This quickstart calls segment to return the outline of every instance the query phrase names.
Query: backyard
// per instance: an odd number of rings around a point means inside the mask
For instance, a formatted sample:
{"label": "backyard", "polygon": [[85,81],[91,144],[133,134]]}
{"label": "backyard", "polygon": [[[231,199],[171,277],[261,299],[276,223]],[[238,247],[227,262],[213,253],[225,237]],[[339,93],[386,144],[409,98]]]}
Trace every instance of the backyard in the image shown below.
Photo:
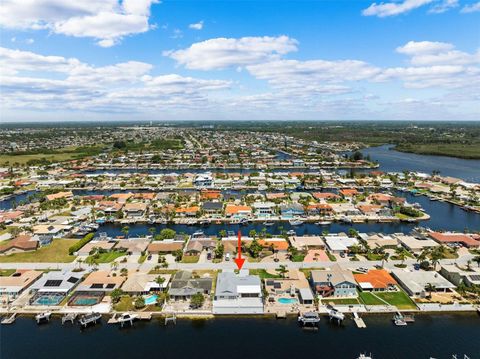
{"label": "backyard", "polygon": [[0,263],[25,262],[37,262],[56,263],[54,262],[65,263],[72,262],[75,258],[75,256],[69,254],[69,248],[75,241],[64,239],[54,239],[52,243],[37,250],[31,252],[17,253],[5,256],[0,256]]}

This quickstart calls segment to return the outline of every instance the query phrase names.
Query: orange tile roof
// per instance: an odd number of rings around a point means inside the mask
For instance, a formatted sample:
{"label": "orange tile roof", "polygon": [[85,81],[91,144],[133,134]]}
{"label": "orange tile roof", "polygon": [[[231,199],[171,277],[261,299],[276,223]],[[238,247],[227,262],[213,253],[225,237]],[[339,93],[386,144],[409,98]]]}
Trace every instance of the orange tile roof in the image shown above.
{"label": "orange tile roof", "polygon": [[341,191],[340,189],[340,193],[345,196],[353,196],[359,193],[358,192],[356,189],[342,189]]}
{"label": "orange tile roof", "polygon": [[228,204],[227,206],[226,204],[225,213],[228,214],[235,214],[241,212],[247,212],[252,210],[251,207],[242,205],[234,205]]}
{"label": "orange tile roof", "polygon": [[197,206],[191,206],[193,207],[177,208],[176,211],[178,213],[188,213],[197,212],[201,209]]}
{"label": "orange tile roof", "polygon": [[476,240],[470,236],[462,233],[449,233],[431,232],[429,235],[436,241],[442,243],[461,243],[469,247],[476,247],[480,246],[480,241]]}
{"label": "orange tile roof", "polygon": [[282,250],[284,251],[288,249],[289,245],[287,241],[285,240],[281,241],[281,240],[270,241],[266,240],[258,240],[258,243],[264,247],[272,247],[277,250]]}
{"label": "orange tile roof", "polygon": [[398,284],[395,280],[386,270],[382,269],[373,269],[375,270],[370,270],[365,274],[353,274],[355,279],[359,283],[370,283],[374,289],[384,289],[391,285],[396,285]]}

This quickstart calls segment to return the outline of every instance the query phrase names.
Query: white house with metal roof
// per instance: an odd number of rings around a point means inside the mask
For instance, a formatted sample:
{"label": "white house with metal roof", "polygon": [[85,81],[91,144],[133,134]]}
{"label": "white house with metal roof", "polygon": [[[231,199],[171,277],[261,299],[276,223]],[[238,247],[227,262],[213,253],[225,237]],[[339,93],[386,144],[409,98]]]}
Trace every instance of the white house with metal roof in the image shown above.
{"label": "white house with metal roof", "polygon": [[248,275],[248,271],[240,271],[239,275],[232,272],[222,272],[218,274],[215,295],[213,302],[213,314],[263,314],[264,310],[262,296],[261,280],[258,276]]}

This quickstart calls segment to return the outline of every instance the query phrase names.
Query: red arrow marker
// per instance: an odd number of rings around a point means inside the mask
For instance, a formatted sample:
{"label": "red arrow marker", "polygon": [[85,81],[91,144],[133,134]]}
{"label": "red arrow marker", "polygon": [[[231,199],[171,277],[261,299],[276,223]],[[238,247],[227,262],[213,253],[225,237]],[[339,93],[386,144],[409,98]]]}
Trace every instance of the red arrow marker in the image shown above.
{"label": "red arrow marker", "polygon": [[245,259],[243,258],[241,258],[241,231],[239,231],[238,234],[238,255],[236,259],[234,260],[239,270],[241,270],[242,267],[245,261]]}

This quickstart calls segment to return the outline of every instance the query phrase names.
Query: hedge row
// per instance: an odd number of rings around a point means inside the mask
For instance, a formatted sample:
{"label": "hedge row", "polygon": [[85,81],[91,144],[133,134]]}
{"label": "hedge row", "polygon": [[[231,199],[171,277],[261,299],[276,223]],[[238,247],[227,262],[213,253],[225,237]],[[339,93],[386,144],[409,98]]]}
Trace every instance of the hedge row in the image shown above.
{"label": "hedge row", "polygon": [[86,235],[85,236],[85,237],[80,240],[73,245],[69,248],[69,254],[72,255],[79,250],[86,244],[92,240],[94,236],[94,233],[90,233]]}

